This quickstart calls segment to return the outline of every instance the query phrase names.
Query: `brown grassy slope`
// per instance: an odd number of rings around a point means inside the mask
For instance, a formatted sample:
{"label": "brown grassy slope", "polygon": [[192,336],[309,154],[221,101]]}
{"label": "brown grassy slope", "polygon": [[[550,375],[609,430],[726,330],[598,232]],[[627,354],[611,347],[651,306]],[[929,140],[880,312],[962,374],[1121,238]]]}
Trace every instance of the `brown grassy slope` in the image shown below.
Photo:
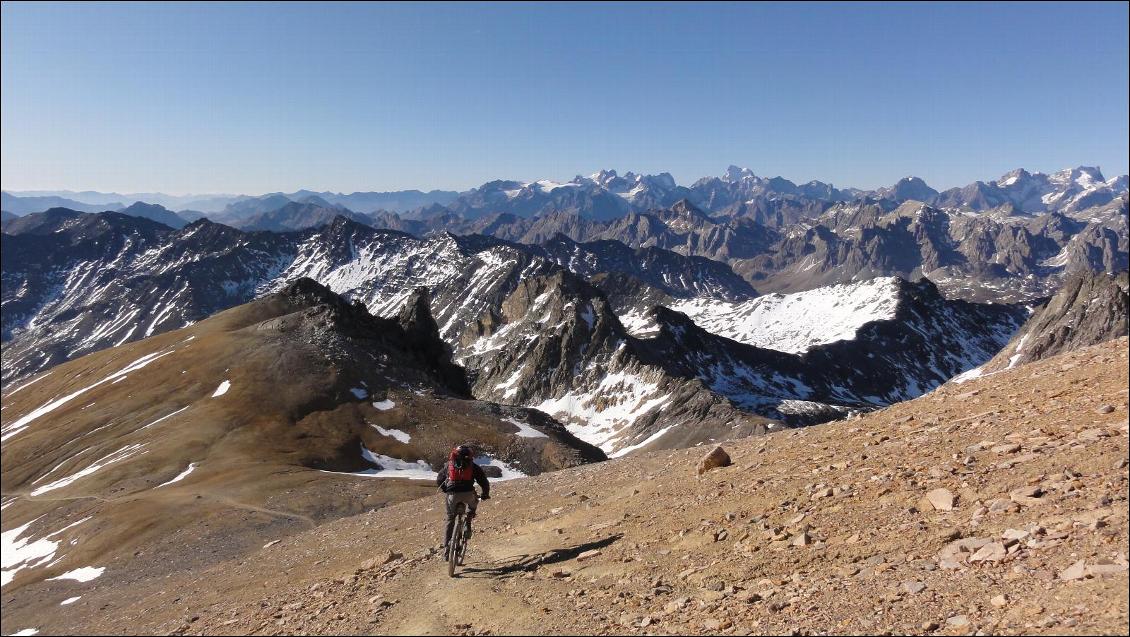
{"label": "brown grassy slope", "polygon": [[[333,522],[250,555],[243,561],[165,580],[86,590],[82,600],[47,617],[5,612],[4,631],[35,625],[46,632],[311,633],[339,634],[504,633],[874,633],[1124,633],[1127,623],[1127,342],[1124,338],[931,393],[865,417],[726,443],[735,464],[696,477],[695,465],[706,449],[654,452],[501,484],[485,507],[463,576],[450,580],[433,551],[441,509],[437,496]],[[955,541],[1001,541],[1002,555],[986,550],[992,561],[969,562],[970,553],[954,553]],[[935,510],[922,497],[942,487],[956,496],[953,510]],[[80,587],[63,585],[41,591],[46,600],[78,594]],[[386,564],[362,562],[390,551],[403,554]],[[1065,579],[1081,559],[1080,579]]]}
{"label": "brown grassy slope", "polygon": [[[2,422],[9,437],[2,446],[3,530],[32,522],[21,536],[30,542],[50,536],[60,544],[51,562],[20,570],[3,589],[6,617],[20,609],[43,611],[42,591],[57,585],[42,580],[82,566],[108,568],[92,585],[105,585],[202,567],[261,547],[265,540],[314,527],[321,522],[431,493],[429,482],[359,477],[318,470],[355,471],[371,468],[362,458],[361,443],[374,452],[410,461],[422,459],[438,467],[452,443],[468,441],[531,474],[602,458],[600,452],[574,439],[563,427],[540,413],[458,398],[399,346],[396,323],[342,315],[304,290],[291,290],[230,310],[190,327],[84,357],[59,366],[30,385],[3,396]],[[42,406],[92,386],[16,433],[20,419]],[[125,448],[135,453],[51,490],[41,490],[64,477],[75,476]],[[522,438],[505,418],[525,420],[549,437]],[[144,357],[154,355],[148,365],[96,385]],[[378,433],[377,426],[407,432],[412,438],[406,443]],[[191,466],[195,469],[180,482],[160,487]],[[388,399],[396,406],[382,411],[372,403]],[[223,380],[231,383],[226,394],[213,396]],[[362,387],[371,394],[362,400],[350,390]]]}

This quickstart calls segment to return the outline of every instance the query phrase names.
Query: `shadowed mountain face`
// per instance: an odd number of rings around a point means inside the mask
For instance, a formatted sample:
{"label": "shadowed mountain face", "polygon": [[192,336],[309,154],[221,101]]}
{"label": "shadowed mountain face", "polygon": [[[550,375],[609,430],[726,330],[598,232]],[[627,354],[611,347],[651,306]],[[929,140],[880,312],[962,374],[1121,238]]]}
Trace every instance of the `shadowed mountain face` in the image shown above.
{"label": "shadowed mountain face", "polygon": [[167,226],[174,229],[178,229],[183,227],[190,222],[173,212],[160,205],[150,204],[144,203],[139,201],[127,207],[123,208],[120,212],[125,215],[149,219]]}
{"label": "shadowed mountain face", "polygon": [[[897,313],[918,292],[894,283],[797,297],[761,296],[724,264],[655,247],[633,249],[613,240],[579,244],[559,235],[542,246],[526,246],[479,235],[456,237],[445,233],[422,239],[337,218],[331,224],[297,233],[249,233],[201,220],[178,231],[121,216],[63,214],[39,216],[38,234],[5,235],[5,378],[9,384],[68,358],[180,327],[308,276],[390,318],[424,298],[417,288],[424,286],[443,345],[470,369],[469,388],[480,398],[541,408],[569,423],[578,434],[611,452],[729,437],[764,430],[772,419],[798,423],[824,420],[854,408],[868,408],[914,396],[990,358],[1016,327],[1015,313],[1005,307],[993,313],[974,305],[948,305],[937,295],[917,313]],[[816,345],[859,339],[871,321],[938,336],[921,340],[912,333],[883,346],[900,359],[879,358],[869,384],[856,377],[872,364],[858,351],[849,362],[821,369],[776,356],[779,351],[798,356]],[[660,327],[651,310],[657,304],[685,313],[714,339],[699,352],[674,344],[681,329],[672,329],[662,344],[649,343],[648,326]],[[681,207],[668,219],[710,222],[690,207]],[[736,356],[743,344],[771,352]]]}
{"label": "shadowed mountain face", "polygon": [[710,215],[685,200],[666,208],[631,213],[607,220],[589,219],[575,212],[551,211],[535,218],[503,213],[469,220],[445,213],[416,223],[386,216],[371,221],[419,233],[443,229],[457,233],[478,232],[522,243],[560,246],[559,235],[583,244],[616,241],[634,249],[656,247],[685,255],[722,261],[760,292],[797,292],[827,285],[863,281],[879,276],[898,276],[909,279],[928,276],[949,296],[978,301],[1010,302],[1029,301],[1050,295],[1070,272],[1085,270],[1114,272],[1125,268],[1128,261],[1127,199],[1124,194],[1098,206],[1080,210],[1042,212],[1031,216],[1009,206],[982,212],[938,208],[912,200],[900,205],[886,199],[829,204],[815,215],[781,225],[767,225],[763,217]]}
{"label": "shadowed mountain face", "polygon": [[[915,284],[890,278],[872,290],[830,292],[817,301],[764,297],[741,303],[674,298],[625,274],[596,277],[603,292],[567,273],[527,279],[496,309],[490,310],[464,330],[455,352],[471,375],[474,395],[534,407],[572,424],[571,431],[616,456],[636,449],[686,446],[705,440],[722,440],[774,429],[782,422],[793,425],[818,422],[916,397],[991,357],[1005,344],[1022,321],[1023,309],[946,300],[928,280]],[[718,324],[750,325],[756,332],[715,333],[725,331]],[[853,305],[867,292],[872,296]]]}
{"label": "shadowed mountain face", "polygon": [[[489,307],[498,304],[523,277],[564,269],[555,261],[567,259],[581,267],[568,246],[526,247],[486,237],[438,235],[423,240],[401,233],[374,229],[339,217],[329,225],[292,234],[245,232],[203,220],[176,231],[146,221],[111,215],[87,215],[59,210],[19,219],[3,239],[4,377],[5,383],[77,355],[173,329],[246,301],[304,275],[313,277],[387,315],[398,310],[417,286],[429,286],[442,337],[453,343],[464,327]],[[682,299],[718,293],[724,298],[746,298],[754,291],[723,264],[653,249],[638,251],[607,244],[575,247],[585,252],[583,275],[603,270],[652,273],[652,282]]]}
{"label": "shadowed mountain face", "polygon": [[[220,313],[190,327],[82,357],[62,365],[3,396],[4,533],[21,526],[17,535],[35,540],[52,558],[5,556],[4,591],[77,569],[113,567],[152,575],[245,553],[270,540],[335,518],[434,492],[434,476],[453,444],[470,442],[495,476],[528,475],[605,458],[599,450],[574,438],[562,425],[535,411],[470,400],[462,369],[452,364],[420,292],[395,320],[376,317],[311,280],[299,279],[256,301]],[[120,561],[140,549],[142,557]]]}
{"label": "shadowed mountain face", "polygon": [[[655,247],[633,249],[611,240],[579,244],[559,235],[537,247],[481,236],[434,235],[424,239],[367,226],[339,217],[326,226],[295,233],[245,232],[202,220],[177,231],[130,217],[58,213],[24,218],[21,234],[4,236],[5,381],[9,385],[70,358],[181,327],[307,276],[391,319],[427,301],[435,318],[409,320],[430,334],[433,319],[442,343],[420,343],[425,352],[449,352],[469,369],[468,386],[475,397],[541,409],[568,423],[574,432],[612,454],[762,432],[778,421],[796,424],[827,420],[853,409],[870,408],[913,397],[987,360],[1008,340],[1019,321],[1014,309],[945,302],[931,285],[920,290],[894,279],[796,296],[762,296],[723,263]],[[843,360],[812,364],[796,360],[814,347],[839,342],[857,342],[858,350],[842,351]],[[687,205],[668,215],[668,222],[714,223]],[[655,314],[657,304],[677,311]]]}
{"label": "shadowed mountain face", "polygon": [[299,230],[329,224],[340,215],[362,223],[369,221],[366,216],[354,213],[342,207],[333,206],[321,200],[300,202],[290,201],[276,209],[268,210],[251,214],[241,219],[235,224],[242,229],[250,231],[265,231],[283,232]]}
{"label": "shadowed mountain face", "polygon": [[990,361],[966,376],[974,377],[995,372],[1125,336],[1128,329],[1128,273],[1124,271],[1114,275],[1099,273],[1081,273],[1070,278],[1047,303],[1037,309],[1007,345]]}

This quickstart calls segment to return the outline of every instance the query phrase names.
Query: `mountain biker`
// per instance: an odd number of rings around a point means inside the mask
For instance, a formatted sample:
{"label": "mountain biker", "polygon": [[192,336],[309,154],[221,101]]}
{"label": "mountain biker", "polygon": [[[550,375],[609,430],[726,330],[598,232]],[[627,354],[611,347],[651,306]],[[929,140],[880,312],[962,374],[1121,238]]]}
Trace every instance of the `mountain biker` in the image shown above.
{"label": "mountain biker", "polygon": [[442,550],[446,551],[454,529],[457,504],[463,503],[466,507],[468,528],[474,517],[479,498],[473,485],[476,481],[482,489],[482,500],[489,500],[490,485],[485,472],[474,462],[471,448],[467,445],[458,445],[452,449],[448,460],[438,473],[436,481],[437,485],[446,495],[446,507],[447,521]]}

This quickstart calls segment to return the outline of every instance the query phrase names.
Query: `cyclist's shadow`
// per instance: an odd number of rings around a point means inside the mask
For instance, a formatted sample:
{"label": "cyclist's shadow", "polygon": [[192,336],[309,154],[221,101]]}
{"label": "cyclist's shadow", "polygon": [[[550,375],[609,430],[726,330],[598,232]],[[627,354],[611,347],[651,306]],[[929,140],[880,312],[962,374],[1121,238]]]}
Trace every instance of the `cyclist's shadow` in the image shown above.
{"label": "cyclist's shadow", "polygon": [[499,578],[513,577],[518,574],[535,570],[540,567],[567,561],[575,558],[586,551],[603,548],[608,546],[622,538],[624,534],[616,534],[604,538],[566,548],[556,549],[540,554],[524,554],[498,562],[489,567],[464,567],[459,575],[464,575],[468,577]]}

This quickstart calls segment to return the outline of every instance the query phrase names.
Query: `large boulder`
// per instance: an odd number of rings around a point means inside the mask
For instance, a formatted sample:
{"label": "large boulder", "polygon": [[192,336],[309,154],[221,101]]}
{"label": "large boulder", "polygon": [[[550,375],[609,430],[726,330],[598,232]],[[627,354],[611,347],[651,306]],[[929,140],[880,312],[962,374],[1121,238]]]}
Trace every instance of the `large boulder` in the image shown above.
{"label": "large boulder", "polygon": [[699,462],[697,472],[700,476],[704,473],[710,470],[731,465],[732,463],[731,459],[727,452],[720,446],[716,447]]}

